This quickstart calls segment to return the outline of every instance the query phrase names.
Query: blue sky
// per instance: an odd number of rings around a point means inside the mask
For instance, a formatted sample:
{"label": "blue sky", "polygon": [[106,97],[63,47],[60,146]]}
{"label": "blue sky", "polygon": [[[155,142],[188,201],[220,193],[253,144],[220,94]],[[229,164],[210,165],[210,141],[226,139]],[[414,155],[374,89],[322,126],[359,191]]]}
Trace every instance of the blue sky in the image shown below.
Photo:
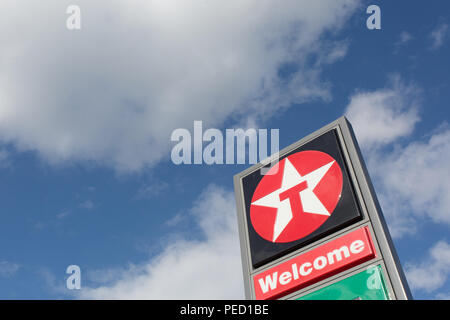
{"label": "blue sky", "polygon": [[[225,3],[217,1],[156,1],[145,5],[138,1],[42,1],[32,4],[28,1],[2,1],[0,20],[0,299],[144,298],[244,298],[232,181],[232,176],[250,165],[174,165],[171,160],[171,132],[178,127],[193,130],[193,120],[202,120],[205,128],[255,127],[280,130],[280,149],[345,114],[353,124],[415,299],[448,299],[450,295],[450,187],[449,178],[450,136],[448,102],[450,98],[450,4],[442,0],[426,4],[422,1],[286,1],[283,6],[274,1],[238,0]],[[66,268],[75,263],[82,271],[82,290],[72,291],[65,288]],[[66,7],[75,3],[81,8],[81,30],[66,30]],[[366,7],[376,3],[381,9],[381,30],[366,29]]]}

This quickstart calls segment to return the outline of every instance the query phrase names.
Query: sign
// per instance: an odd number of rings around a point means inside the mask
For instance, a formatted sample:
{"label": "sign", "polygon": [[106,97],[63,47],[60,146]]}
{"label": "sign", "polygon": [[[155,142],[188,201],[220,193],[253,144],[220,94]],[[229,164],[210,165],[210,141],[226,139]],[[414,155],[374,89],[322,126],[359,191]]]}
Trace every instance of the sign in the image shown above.
{"label": "sign", "polygon": [[[366,284],[363,275],[354,276],[378,264],[386,275],[383,284],[384,296],[390,299],[410,299],[411,295],[376,196],[350,124],[344,116],[335,121],[280,151],[276,158],[269,158],[236,175],[234,181],[245,290],[247,299],[295,299],[308,296],[325,298],[335,283],[346,285],[350,282],[361,290]],[[359,298],[376,296],[360,294]],[[334,295],[332,299],[344,297]]]}
{"label": "sign", "polygon": [[352,232],[286,261],[281,264],[255,275],[253,278],[256,299],[263,300],[276,298],[281,294],[285,294],[314,283],[324,278],[332,275],[375,257],[375,252],[368,228],[360,228]]}
{"label": "sign", "polygon": [[248,227],[248,233],[250,238],[252,263],[254,267],[260,266],[342,228],[362,218],[346,168],[337,138],[335,130],[331,130],[320,137],[293,150],[280,158],[279,162],[264,175],[258,170],[243,178],[244,194]]}
{"label": "sign", "polygon": [[388,300],[389,298],[388,291],[386,287],[382,269],[380,265],[369,267],[369,268],[354,275],[334,283],[330,285],[306,295],[299,298],[296,300]]}
{"label": "sign", "polygon": [[283,243],[295,241],[309,235],[322,225],[331,215],[336,207],[341,197],[343,181],[342,172],[335,159],[323,152],[317,151],[302,151],[291,155],[278,162],[259,183],[253,195],[250,210],[250,219],[255,230],[262,238],[275,243]]}

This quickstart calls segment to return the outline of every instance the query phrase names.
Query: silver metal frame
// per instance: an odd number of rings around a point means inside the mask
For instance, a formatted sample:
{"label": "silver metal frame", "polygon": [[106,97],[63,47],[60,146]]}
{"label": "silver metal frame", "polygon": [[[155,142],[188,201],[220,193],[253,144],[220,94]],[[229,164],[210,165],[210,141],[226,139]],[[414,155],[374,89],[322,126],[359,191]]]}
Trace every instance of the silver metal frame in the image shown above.
{"label": "silver metal frame", "polygon": [[247,299],[255,299],[252,277],[253,275],[270,268],[304,252],[308,251],[341,235],[363,226],[369,226],[377,254],[376,258],[307,287],[283,297],[280,299],[295,299],[354,274],[372,265],[381,264],[389,296],[392,299],[413,299],[385,221],[366,167],[364,162],[351,125],[345,117],[342,117],[280,151],[278,156],[281,157],[295,149],[331,130],[336,129],[344,160],[347,166],[349,175],[354,188],[355,194],[360,204],[363,215],[363,220],[327,236],[258,268],[253,268],[251,261],[246,214],[243,193],[242,178],[274,161],[273,157],[266,159],[234,176],[234,186],[238,217],[238,223],[243,271],[245,294]]}

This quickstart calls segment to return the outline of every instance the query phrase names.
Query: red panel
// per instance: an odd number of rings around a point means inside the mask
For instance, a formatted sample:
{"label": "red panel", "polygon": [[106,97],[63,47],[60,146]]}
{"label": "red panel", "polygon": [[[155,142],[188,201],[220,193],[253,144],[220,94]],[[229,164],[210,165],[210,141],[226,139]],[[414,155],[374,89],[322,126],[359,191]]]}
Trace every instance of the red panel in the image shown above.
{"label": "red panel", "polygon": [[253,280],[256,299],[261,300],[274,299],[300,289],[345,270],[362,263],[375,257],[376,255],[368,227],[363,227],[331,241],[282,263],[270,269],[253,276]]}

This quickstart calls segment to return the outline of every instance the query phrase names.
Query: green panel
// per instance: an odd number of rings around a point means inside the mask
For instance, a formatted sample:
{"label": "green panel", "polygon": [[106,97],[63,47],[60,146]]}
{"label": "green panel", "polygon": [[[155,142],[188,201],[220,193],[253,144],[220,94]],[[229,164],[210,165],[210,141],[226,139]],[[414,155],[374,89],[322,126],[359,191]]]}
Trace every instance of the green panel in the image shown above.
{"label": "green panel", "polygon": [[382,269],[380,265],[371,267],[366,270],[323,288],[301,297],[296,300],[379,300],[387,300],[389,299],[382,273]]}

